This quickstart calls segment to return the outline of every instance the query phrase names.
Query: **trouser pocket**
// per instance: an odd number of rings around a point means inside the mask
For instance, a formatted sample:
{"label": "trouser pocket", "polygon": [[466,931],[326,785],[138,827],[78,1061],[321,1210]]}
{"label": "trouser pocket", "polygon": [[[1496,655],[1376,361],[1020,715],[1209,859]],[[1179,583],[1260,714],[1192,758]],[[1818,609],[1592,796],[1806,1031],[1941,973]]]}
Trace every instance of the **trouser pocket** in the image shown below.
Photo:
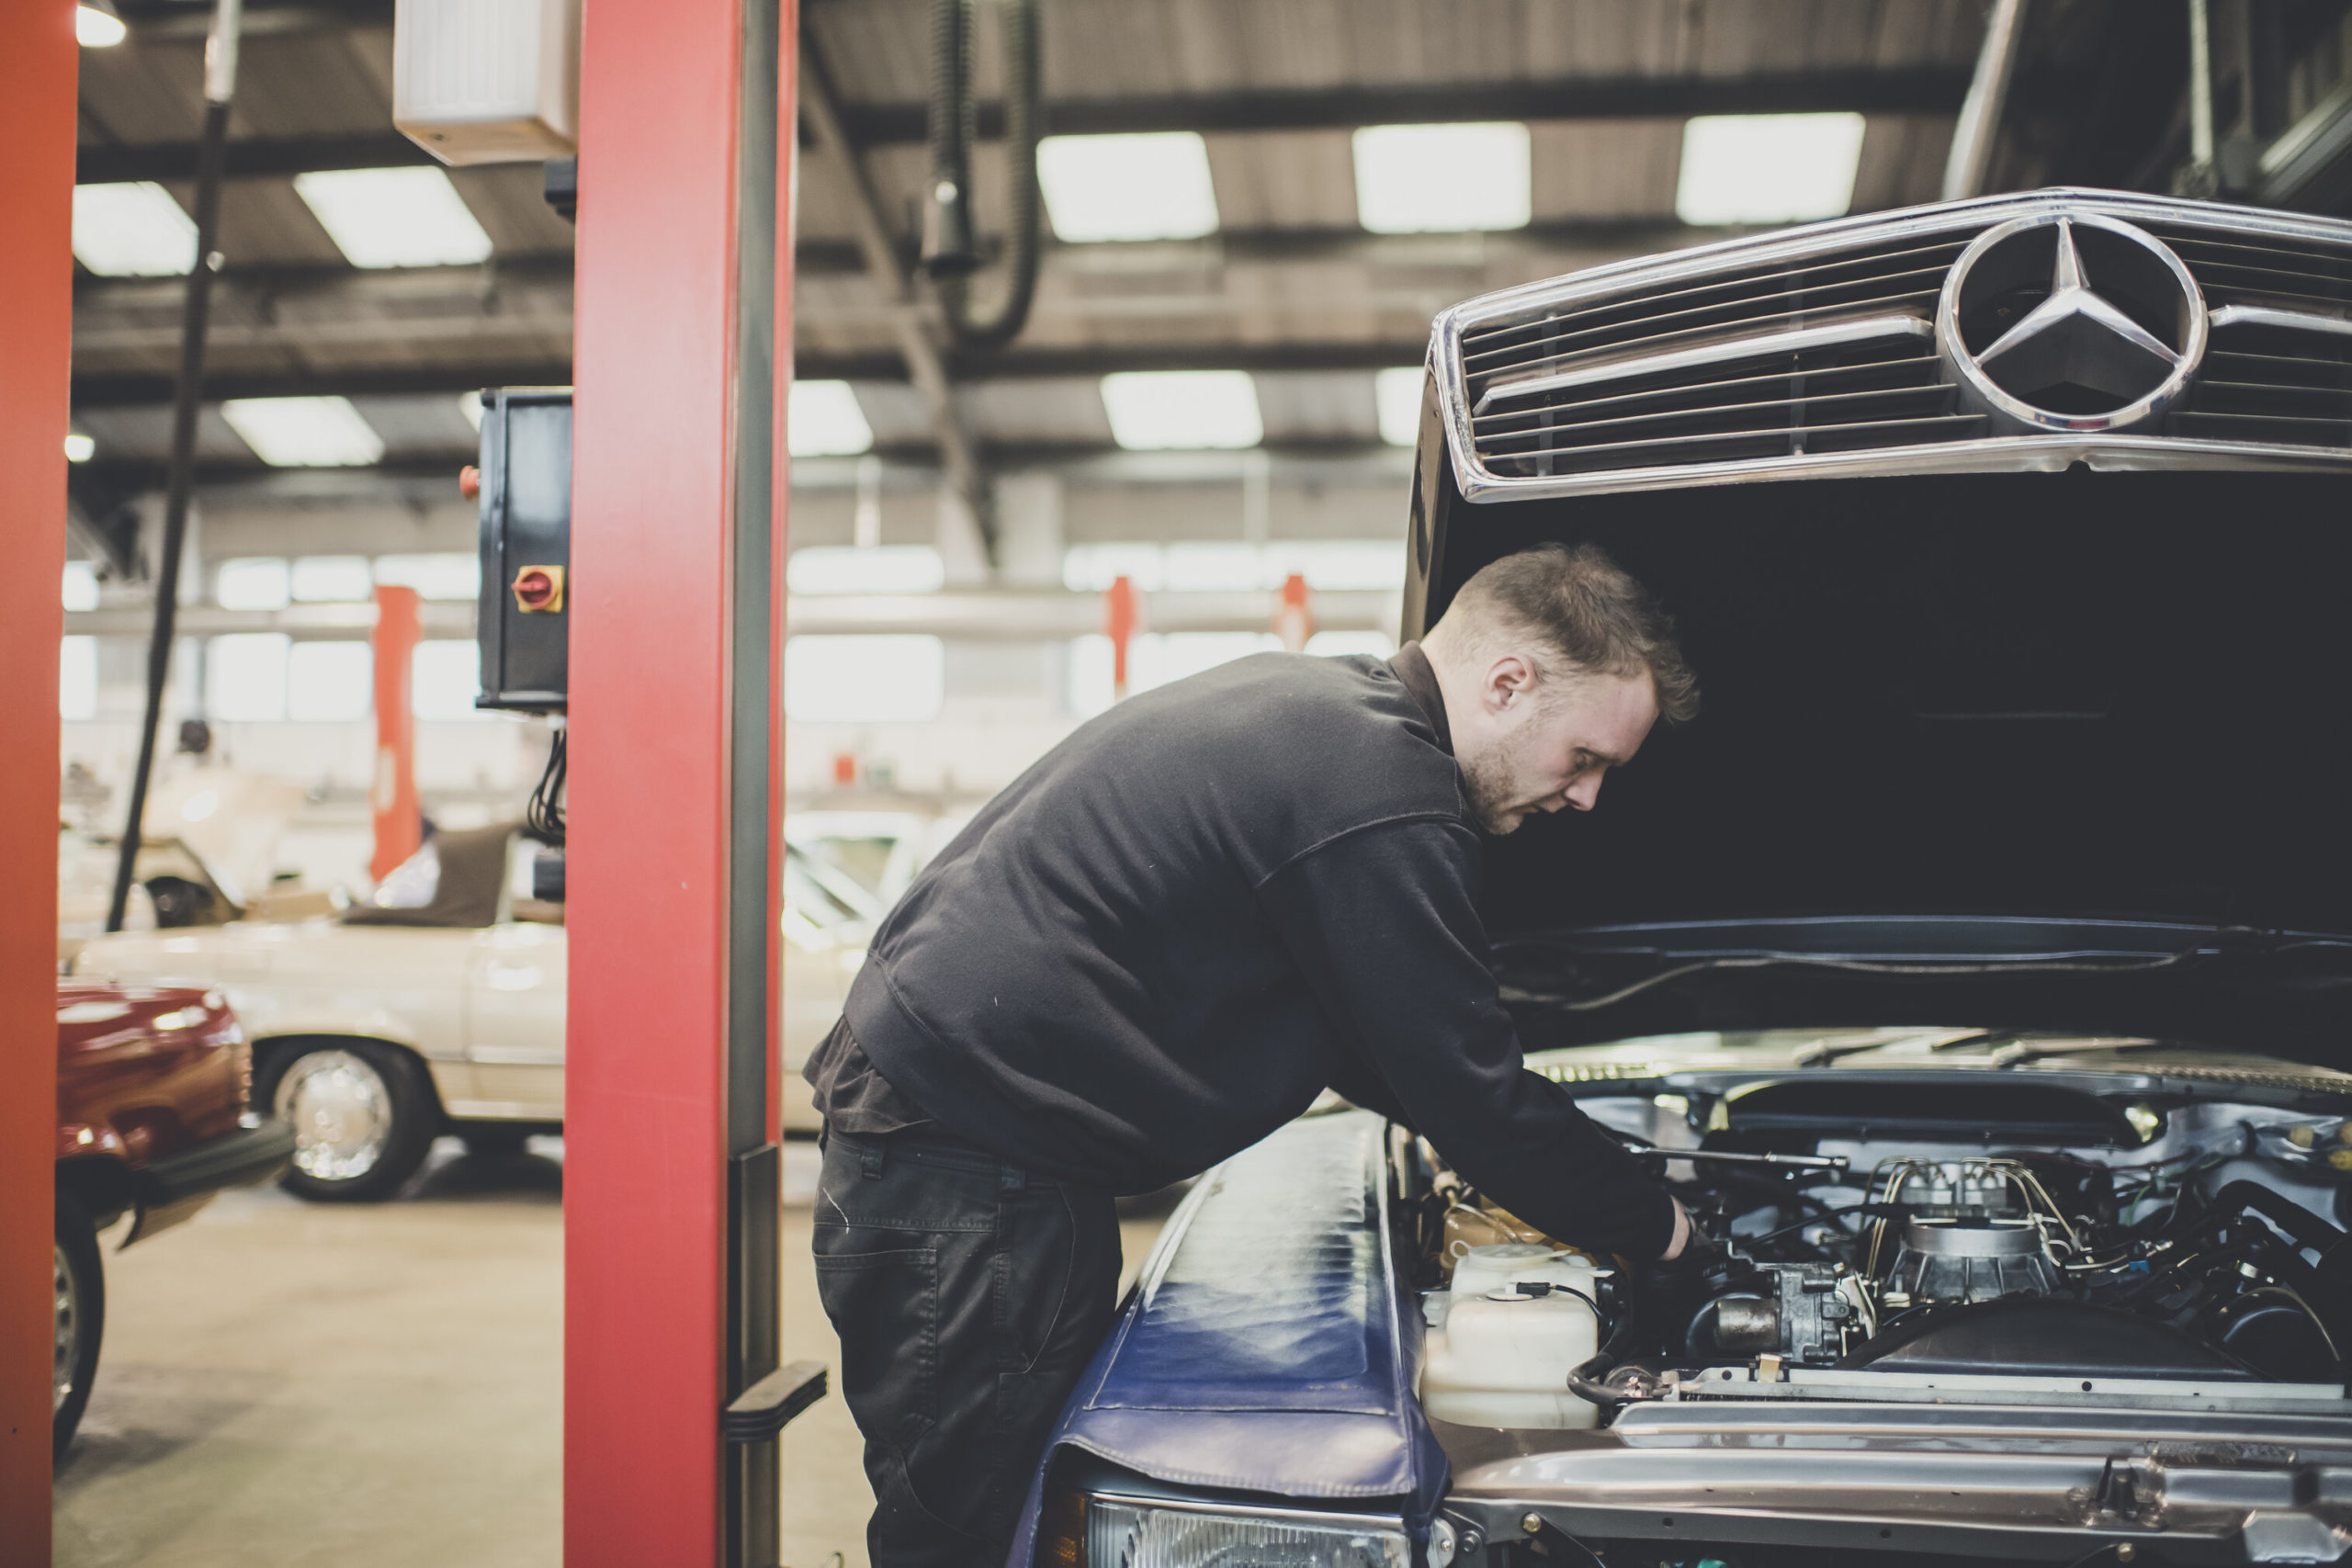
{"label": "trouser pocket", "polygon": [[[877,1250],[818,1252],[814,1259],[820,1301],[841,1337],[842,1395],[863,1432],[888,1438],[901,1449],[914,1442],[939,1416],[939,1255],[936,1247],[920,1247]],[[830,1238],[820,1233],[818,1246],[835,1238],[854,1245],[866,1239],[845,1230]]]}

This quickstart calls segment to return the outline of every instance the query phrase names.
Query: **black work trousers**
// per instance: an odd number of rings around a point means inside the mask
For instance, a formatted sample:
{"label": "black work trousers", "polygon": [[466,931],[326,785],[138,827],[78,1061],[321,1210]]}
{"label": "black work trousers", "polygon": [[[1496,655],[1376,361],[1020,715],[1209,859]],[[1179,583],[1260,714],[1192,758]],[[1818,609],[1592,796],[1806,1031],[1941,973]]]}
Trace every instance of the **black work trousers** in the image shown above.
{"label": "black work trousers", "polygon": [[1122,1258],[1113,1195],[1009,1167],[978,1147],[918,1129],[872,1138],[827,1134],[812,1242],[820,1296],[842,1342],[842,1392],[865,1439],[864,1461],[877,1501],[867,1532],[872,1568],[996,1568],[1003,1562],[1024,1496],[1054,1421],[1110,1323]]}

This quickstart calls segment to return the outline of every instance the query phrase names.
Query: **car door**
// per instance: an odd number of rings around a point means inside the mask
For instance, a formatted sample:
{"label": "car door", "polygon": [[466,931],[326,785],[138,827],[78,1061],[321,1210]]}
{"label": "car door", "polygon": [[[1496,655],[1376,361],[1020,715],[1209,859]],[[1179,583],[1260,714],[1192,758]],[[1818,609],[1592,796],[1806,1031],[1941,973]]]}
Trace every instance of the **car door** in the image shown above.
{"label": "car door", "polygon": [[508,920],[476,933],[468,981],[469,1033],[468,1055],[472,1067],[475,1100],[447,1107],[454,1116],[557,1122],[563,1114],[567,966],[567,934],[560,925]]}

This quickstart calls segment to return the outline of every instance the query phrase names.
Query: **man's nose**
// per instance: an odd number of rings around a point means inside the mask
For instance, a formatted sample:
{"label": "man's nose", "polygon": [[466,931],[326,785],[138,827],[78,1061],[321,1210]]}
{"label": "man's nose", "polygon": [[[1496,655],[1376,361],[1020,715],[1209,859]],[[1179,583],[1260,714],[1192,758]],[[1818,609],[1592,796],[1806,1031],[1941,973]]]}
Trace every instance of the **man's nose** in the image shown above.
{"label": "man's nose", "polygon": [[1597,774],[1577,780],[1564,792],[1563,798],[1568,807],[1578,811],[1589,811],[1595,807],[1602,781]]}

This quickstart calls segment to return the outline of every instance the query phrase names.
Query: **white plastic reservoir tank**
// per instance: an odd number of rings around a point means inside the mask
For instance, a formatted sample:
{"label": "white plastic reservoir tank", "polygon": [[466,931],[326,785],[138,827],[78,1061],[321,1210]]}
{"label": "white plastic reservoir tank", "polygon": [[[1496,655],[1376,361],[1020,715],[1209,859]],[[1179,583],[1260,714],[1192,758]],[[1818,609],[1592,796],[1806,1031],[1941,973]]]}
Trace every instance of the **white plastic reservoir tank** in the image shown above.
{"label": "white plastic reservoir tank", "polygon": [[[1532,1244],[1504,1244],[1473,1248],[1458,1260],[1450,1295],[1427,1335],[1420,1397],[1430,1416],[1460,1424],[1514,1428],[1576,1428],[1595,1426],[1598,1408],[1567,1390],[1567,1374],[1598,1352],[1599,1324],[1587,1298],[1597,1300],[1597,1271],[1589,1258]],[[1536,1293],[1513,1288],[1522,1283],[1561,1288]]]}

